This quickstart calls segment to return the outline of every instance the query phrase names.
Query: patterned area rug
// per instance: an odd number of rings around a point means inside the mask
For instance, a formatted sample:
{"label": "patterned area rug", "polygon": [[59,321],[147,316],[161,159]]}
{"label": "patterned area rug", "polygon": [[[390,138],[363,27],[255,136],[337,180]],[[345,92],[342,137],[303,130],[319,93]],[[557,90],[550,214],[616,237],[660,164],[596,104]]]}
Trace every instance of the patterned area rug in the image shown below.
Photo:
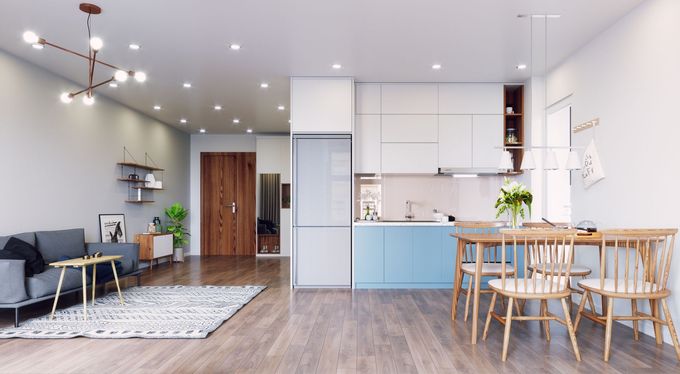
{"label": "patterned area rug", "polygon": [[158,339],[205,338],[263,290],[264,286],[178,286],[153,287],[147,286],[127,288],[122,292],[126,305],[120,305],[117,292],[111,292],[105,296],[96,299],[95,306],[87,305],[88,320],[84,322],[82,303],[56,312],[54,320],[50,321],[48,315],[22,322],[18,328],[10,328],[0,329],[0,339],[15,338],[48,339],[81,337],[96,338],[154,338]]}

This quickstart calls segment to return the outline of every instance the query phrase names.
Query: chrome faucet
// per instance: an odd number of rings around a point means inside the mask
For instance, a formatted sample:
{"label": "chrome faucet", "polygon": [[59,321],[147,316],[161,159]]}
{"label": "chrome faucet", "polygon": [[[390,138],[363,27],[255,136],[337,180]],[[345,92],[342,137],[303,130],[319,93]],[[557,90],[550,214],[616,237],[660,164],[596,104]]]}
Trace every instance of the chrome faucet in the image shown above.
{"label": "chrome faucet", "polygon": [[410,200],[406,200],[406,212],[404,217],[409,220],[415,218],[415,216],[412,211],[412,203]]}

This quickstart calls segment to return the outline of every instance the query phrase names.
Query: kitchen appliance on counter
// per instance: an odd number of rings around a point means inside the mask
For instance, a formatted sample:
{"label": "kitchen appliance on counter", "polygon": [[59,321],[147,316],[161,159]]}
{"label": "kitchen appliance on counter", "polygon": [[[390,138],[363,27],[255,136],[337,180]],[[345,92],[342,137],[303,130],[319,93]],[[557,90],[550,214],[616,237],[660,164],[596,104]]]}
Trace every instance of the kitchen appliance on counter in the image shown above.
{"label": "kitchen appliance on counter", "polygon": [[294,287],[351,287],[352,202],[351,135],[311,135],[293,134],[293,228],[292,281]]}

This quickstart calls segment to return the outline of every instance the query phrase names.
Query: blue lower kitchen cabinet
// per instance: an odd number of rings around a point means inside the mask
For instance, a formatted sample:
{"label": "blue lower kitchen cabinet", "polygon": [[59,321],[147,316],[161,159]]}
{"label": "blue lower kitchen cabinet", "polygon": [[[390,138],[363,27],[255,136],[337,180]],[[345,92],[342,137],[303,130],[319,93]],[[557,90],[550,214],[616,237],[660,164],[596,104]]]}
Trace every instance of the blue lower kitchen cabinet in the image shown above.
{"label": "blue lower kitchen cabinet", "polygon": [[419,283],[434,283],[443,281],[442,254],[443,250],[442,245],[441,227],[426,227],[413,227],[413,240],[412,244],[413,252],[413,281]]}
{"label": "blue lower kitchen cabinet", "polygon": [[414,254],[413,247],[413,227],[384,227],[385,283],[408,283],[413,281],[413,258]]}
{"label": "blue lower kitchen cabinet", "polygon": [[363,283],[384,283],[384,227],[356,227],[354,231],[355,244],[354,257],[355,282],[358,284]]}
{"label": "blue lower kitchen cabinet", "polygon": [[452,226],[381,226],[377,224],[373,226],[355,226],[354,231],[355,242],[354,255],[355,288],[452,288],[456,251],[456,240],[448,235],[454,231]]}

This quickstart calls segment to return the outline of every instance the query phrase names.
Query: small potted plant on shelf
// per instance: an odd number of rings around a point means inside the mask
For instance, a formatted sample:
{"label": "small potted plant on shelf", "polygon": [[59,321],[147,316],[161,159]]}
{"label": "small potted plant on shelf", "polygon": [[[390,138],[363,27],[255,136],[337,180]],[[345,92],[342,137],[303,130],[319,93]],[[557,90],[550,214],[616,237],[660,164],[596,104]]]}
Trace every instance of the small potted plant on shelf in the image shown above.
{"label": "small potted plant on shelf", "polygon": [[173,261],[178,262],[184,262],[184,247],[188,242],[187,236],[190,236],[189,232],[185,228],[183,222],[187,217],[189,210],[184,208],[181,203],[176,203],[165,209],[165,214],[168,218],[170,222],[167,226],[167,232],[173,234],[173,244],[174,248],[173,255]]}
{"label": "small potted plant on shelf", "polygon": [[505,178],[504,183],[500,190],[500,193],[496,202],[495,207],[497,209],[496,218],[498,218],[504,213],[508,213],[511,219],[510,223],[512,228],[518,228],[519,224],[519,216],[523,219],[525,218],[525,211],[523,205],[527,207],[529,214],[531,214],[531,205],[534,197],[524,184],[513,181],[512,182],[507,178]]}

